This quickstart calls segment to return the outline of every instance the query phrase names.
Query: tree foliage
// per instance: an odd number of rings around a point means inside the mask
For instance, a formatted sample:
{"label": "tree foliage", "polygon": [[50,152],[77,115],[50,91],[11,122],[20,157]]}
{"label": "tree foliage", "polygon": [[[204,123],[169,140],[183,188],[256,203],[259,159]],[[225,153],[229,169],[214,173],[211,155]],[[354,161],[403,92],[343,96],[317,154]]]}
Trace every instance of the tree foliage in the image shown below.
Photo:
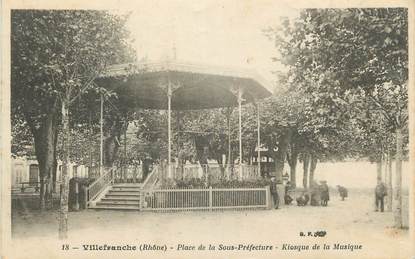
{"label": "tree foliage", "polygon": [[[52,178],[56,178],[56,151],[58,139],[58,128],[62,125],[64,173],[63,172],[64,189],[61,202],[62,212],[61,219],[62,226],[66,225],[67,197],[65,190],[67,183],[66,171],[69,160],[69,144],[70,132],[69,117],[74,113],[79,112],[77,105],[79,98],[89,92],[104,92],[101,88],[94,84],[95,79],[111,64],[131,61],[135,58],[129,44],[127,31],[125,27],[126,17],[115,15],[105,11],[81,10],[13,10],[11,16],[11,57],[11,77],[12,111],[23,115],[25,120],[28,124],[34,139],[36,155],[39,164],[41,184],[41,207],[44,207],[45,183],[50,182]],[[62,229],[62,237],[66,237],[66,230]]]}
{"label": "tree foliage", "polygon": [[274,59],[287,67],[287,73],[282,77],[283,81],[290,89],[303,94],[302,100],[307,104],[305,114],[311,115],[305,127],[319,134],[312,139],[320,139],[319,143],[325,146],[322,137],[332,136],[337,148],[342,148],[342,152],[369,157],[370,159],[380,161],[387,150],[396,144],[397,176],[396,186],[398,205],[396,211],[396,225],[401,226],[401,161],[403,152],[402,137],[407,135],[408,109],[408,94],[407,90],[408,72],[408,11],[403,8],[373,8],[369,9],[307,9],[302,11],[297,19],[291,20],[285,19],[281,28],[268,30],[268,34],[274,41],[280,55]]}

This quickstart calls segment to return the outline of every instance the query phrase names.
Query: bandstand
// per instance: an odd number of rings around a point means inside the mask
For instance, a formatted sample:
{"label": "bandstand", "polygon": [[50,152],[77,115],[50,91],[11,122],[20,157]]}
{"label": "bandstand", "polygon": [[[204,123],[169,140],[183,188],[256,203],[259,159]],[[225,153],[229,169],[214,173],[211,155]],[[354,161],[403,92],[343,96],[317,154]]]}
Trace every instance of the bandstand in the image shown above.
{"label": "bandstand", "polygon": [[[159,189],[160,185],[166,178],[175,178],[174,169],[172,162],[172,139],[171,110],[197,110],[227,107],[238,107],[238,127],[239,149],[238,180],[253,178],[260,178],[261,161],[260,156],[260,100],[271,95],[271,87],[257,74],[249,70],[233,69],[196,64],[172,62],[161,62],[163,63],[123,64],[112,66],[97,79],[95,83],[117,94],[118,101],[128,110],[133,111],[140,109],[152,109],[167,110],[168,151],[167,166],[161,164],[155,166],[151,172],[142,183],[123,183],[115,182],[116,169],[112,168],[103,170],[103,122],[105,101],[101,94],[100,131],[100,176],[91,184],[85,190],[89,208],[98,209],[160,210],[204,209],[205,208],[214,209],[247,207],[248,208],[269,208],[270,200],[269,188],[235,189],[207,189],[177,190],[172,191]],[[254,102],[257,106],[257,138],[258,162],[256,166],[244,167],[242,156],[242,105]],[[206,169],[205,177],[209,178],[210,174]],[[240,196],[243,193],[250,197]]]}
{"label": "bandstand", "polygon": [[[260,100],[271,95],[271,86],[254,71],[245,69],[234,69],[198,64],[173,62],[148,63],[124,64],[112,66],[96,80],[98,85],[115,92],[122,103],[132,110],[143,109],[154,109],[167,110],[168,151],[167,164],[167,176],[172,178],[172,143],[171,110],[193,110],[210,109],[226,107],[238,107],[239,169],[240,178],[242,176],[244,164],[242,158],[242,123],[243,119],[242,106],[247,103],[255,103],[257,107],[257,146],[260,147],[261,138],[260,133]],[[102,166],[103,146],[103,114],[105,102],[101,95],[101,143],[100,162]],[[261,165],[259,161],[256,172],[260,172]],[[258,149],[258,157],[260,162],[260,154]]]}

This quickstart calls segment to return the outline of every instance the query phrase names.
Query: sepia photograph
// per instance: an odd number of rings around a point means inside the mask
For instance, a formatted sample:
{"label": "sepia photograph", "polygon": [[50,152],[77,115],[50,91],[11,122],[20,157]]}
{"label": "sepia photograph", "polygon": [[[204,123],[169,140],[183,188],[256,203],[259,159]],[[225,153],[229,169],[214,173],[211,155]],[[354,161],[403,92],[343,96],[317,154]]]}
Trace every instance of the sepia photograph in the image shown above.
{"label": "sepia photograph", "polygon": [[159,1],[115,2],[110,5],[61,6],[32,4],[27,7],[6,5],[2,36],[3,48],[2,75],[8,75],[1,85],[1,120],[9,122],[1,128],[2,153],[2,233],[0,256],[7,258],[360,258],[415,258],[413,228],[413,177],[411,97],[414,86],[410,74],[411,12],[409,1],[391,6],[297,6],[285,1],[176,1]]}

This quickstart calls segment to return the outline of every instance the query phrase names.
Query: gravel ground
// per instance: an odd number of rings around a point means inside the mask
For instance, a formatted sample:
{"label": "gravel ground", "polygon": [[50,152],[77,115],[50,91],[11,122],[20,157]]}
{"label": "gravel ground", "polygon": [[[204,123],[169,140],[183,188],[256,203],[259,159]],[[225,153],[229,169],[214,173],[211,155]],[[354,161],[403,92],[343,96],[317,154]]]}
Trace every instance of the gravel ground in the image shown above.
{"label": "gravel ground", "polygon": [[[336,193],[332,193],[328,207],[307,207],[286,206],[278,210],[154,213],[148,212],[94,211],[70,212],[69,217],[69,239],[65,241],[57,241],[57,212],[46,213],[14,211],[12,217],[12,258],[63,258],[77,255],[81,258],[91,257],[108,258],[119,257],[121,252],[123,258],[152,258],[160,256],[171,258],[197,257],[204,258],[257,258],[261,257],[278,258],[320,258],[324,257],[333,258],[409,258],[409,231],[392,229],[394,215],[390,212],[380,213],[374,211],[372,190],[355,189],[350,191],[347,201],[341,201]],[[136,245],[144,244],[166,246],[167,252],[150,250],[142,251],[124,251],[120,252],[100,251],[87,252],[83,250],[83,244]],[[252,245],[272,246],[272,250],[239,251],[219,250],[219,246],[229,247],[243,245]],[[350,249],[334,250],[333,247],[335,243],[355,245],[363,245],[361,249],[351,251]],[[300,236],[300,232],[313,233],[324,230],[327,234],[323,237]],[[177,250],[179,245],[184,248],[198,247],[203,244],[207,250],[186,251]],[[62,251],[62,244],[80,248]],[[299,252],[299,245],[309,245],[309,249]],[[323,250],[323,244],[331,245],[329,250]],[[312,250],[314,244],[321,246],[319,250]],[[209,244],[215,246],[215,250],[208,250]],[[285,246],[293,249],[284,250]]]}

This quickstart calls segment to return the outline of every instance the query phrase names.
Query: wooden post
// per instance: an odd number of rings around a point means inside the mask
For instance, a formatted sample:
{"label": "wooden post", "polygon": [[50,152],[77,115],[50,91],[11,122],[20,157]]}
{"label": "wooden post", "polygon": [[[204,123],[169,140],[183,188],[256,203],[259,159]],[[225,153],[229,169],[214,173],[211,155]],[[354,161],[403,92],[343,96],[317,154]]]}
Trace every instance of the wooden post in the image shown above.
{"label": "wooden post", "polygon": [[232,108],[228,107],[227,114],[226,114],[227,119],[228,135],[228,147],[227,172],[227,176],[229,180],[231,176],[231,166],[229,165],[233,164],[233,161],[231,159],[231,127],[230,122],[232,110]]}
{"label": "wooden post", "polygon": [[89,113],[88,123],[89,133],[89,153],[89,157],[88,174],[88,178],[93,178],[95,177],[94,173],[96,172],[92,173],[93,161],[93,152],[94,148],[93,139],[92,120],[92,110],[90,110]]}
{"label": "wooden post", "polygon": [[103,105],[104,101],[103,96],[101,93],[100,100],[100,158],[99,173],[101,177],[103,173]]}
{"label": "wooden post", "polygon": [[243,162],[242,155],[243,155],[242,148],[242,125],[241,118],[242,120],[241,112],[242,106],[241,108],[242,102],[242,91],[240,87],[238,87],[238,104],[239,122],[239,172],[241,180],[243,176],[242,167],[242,160]]}
{"label": "wooden post", "polygon": [[144,207],[145,196],[145,192],[143,189],[141,192],[140,190],[140,194],[139,198],[140,196],[139,203],[139,210],[141,211]]}
{"label": "wooden post", "polygon": [[128,182],[127,175],[127,134],[128,124],[128,120],[126,117],[125,121],[126,125],[126,128],[124,132],[124,151],[123,158],[124,156],[123,167],[123,182]]}
{"label": "wooden post", "polygon": [[213,203],[212,198],[213,198],[212,191],[212,186],[209,186],[209,211],[212,211],[212,205]]}
{"label": "wooden post", "polygon": [[270,195],[270,186],[268,186],[264,187],[266,188],[266,203],[267,209],[271,209],[272,207]]}
{"label": "wooden post", "polygon": [[261,144],[260,135],[260,105],[261,104],[257,103],[257,141],[258,145],[257,158],[258,171],[258,175],[261,176],[261,163],[260,148]]}
{"label": "wooden post", "polygon": [[168,166],[168,172],[169,178],[171,175],[171,135],[171,98],[172,96],[171,83],[169,79],[168,84],[167,94],[168,98]]}

